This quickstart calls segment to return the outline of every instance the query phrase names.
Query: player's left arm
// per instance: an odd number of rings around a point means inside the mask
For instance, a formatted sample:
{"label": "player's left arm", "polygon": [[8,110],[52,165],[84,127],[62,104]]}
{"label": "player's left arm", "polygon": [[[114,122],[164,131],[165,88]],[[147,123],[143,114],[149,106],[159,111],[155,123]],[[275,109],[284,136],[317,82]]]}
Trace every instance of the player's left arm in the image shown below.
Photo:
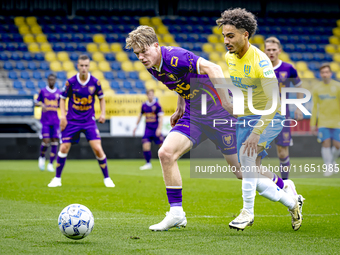
{"label": "player's left arm", "polygon": [[[298,75],[297,71],[296,70],[292,65],[291,67],[291,74],[290,78],[292,79],[292,84],[293,82],[294,87],[298,88],[302,88],[302,82]],[[298,108],[296,108],[294,115],[295,119],[297,120],[301,120],[303,119],[303,115],[302,111]],[[297,94],[297,98],[300,99],[302,99],[304,96],[304,94],[299,92]]]}
{"label": "player's left arm", "polygon": [[157,114],[156,112],[158,119],[158,126],[156,130],[156,135],[158,138],[161,134],[162,129],[163,125],[163,117],[164,113],[160,105],[157,108]]}
{"label": "player's left arm", "polygon": [[[199,58],[198,62],[199,68],[198,73],[204,75],[208,75],[210,80],[214,85],[214,86],[222,84],[225,84],[227,87],[227,82],[225,78],[221,67],[220,66],[202,58]],[[220,88],[216,88],[216,90],[220,98],[222,103],[222,107],[226,110],[231,114],[233,113],[233,107],[228,94],[227,96],[225,89]]]}
{"label": "player's left arm", "polygon": [[98,123],[105,123],[106,118],[105,117],[105,106],[106,108],[105,100],[102,96],[100,99],[99,97],[100,105],[101,113],[98,121],[100,122]]}

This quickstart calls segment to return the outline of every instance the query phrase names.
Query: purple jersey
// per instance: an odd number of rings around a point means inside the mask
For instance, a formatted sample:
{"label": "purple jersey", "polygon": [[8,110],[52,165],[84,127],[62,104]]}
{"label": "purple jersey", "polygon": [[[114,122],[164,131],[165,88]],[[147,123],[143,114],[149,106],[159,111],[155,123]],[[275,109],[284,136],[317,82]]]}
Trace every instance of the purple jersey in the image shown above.
{"label": "purple jersey", "polygon": [[[167,86],[171,90],[176,91],[179,95],[185,99],[186,105],[186,111],[192,115],[201,115],[201,94],[206,90],[214,90],[211,82],[209,79],[208,75],[201,75],[199,71],[199,61],[200,57],[189,51],[182,48],[167,46],[165,47],[161,47],[161,53],[162,57],[159,69],[151,68],[147,70],[157,79]],[[214,100],[218,102],[218,98],[215,93],[211,93],[214,99],[209,96],[207,98],[207,104],[211,104]],[[190,82],[191,78],[196,78],[196,82]],[[199,77],[201,79],[197,81]]]}
{"label": "purple jersey", "polygon": [[94,77],[89,73],[88,78],[84,84],[81,83],[78,72],[78,74],[69,79],[66,83],[63,91],[60,97],[64,99],[69,98],[67,117],[68,121],[80,123],[95,122],[95,110],[94,112],[95,94],[100,98],[104,97],[100,82]]}
{"label": "purple jersey", "polygon": [[158,125],[158,116],[163,115],[163,112],[161,107],[159,103],[154,99],[152,102],[147,101],[143,103],[141,110],[141,114],[145,114],[146,120],[146,129],[157,129]]}
{"label": "purple jersey", "polygon": [[57,88],[51,89],[48,87],[46,87],[42,89],[41,90],[36,101],[37,102],[41,102],[45,105],[46,111],[42,111],[41,118],[41,123],[44,125],[52,125],[59,124],[59,120],[57,110],[59,106],[59,102],[61,93],[60,92]]}
{"label": "purple jersey", "polygon": [[[296,69],[290,64],[282,61],[280,60],[278,65],[274,67],[274,69],[276,76],[277,77],[280,90],[280,94],[283,87],[287,87],[300,86],[302,82],[298,76]],[[289,105],[286,105],[286,118],[290,118]]]}

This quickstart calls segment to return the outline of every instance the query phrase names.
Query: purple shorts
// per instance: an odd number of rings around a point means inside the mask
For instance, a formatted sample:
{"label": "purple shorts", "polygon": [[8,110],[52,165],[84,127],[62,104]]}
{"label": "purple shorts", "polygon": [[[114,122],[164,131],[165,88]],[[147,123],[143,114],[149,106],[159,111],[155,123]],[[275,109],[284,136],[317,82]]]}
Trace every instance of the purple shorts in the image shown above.
{"label": "purple shorts", "polygon": [[172,129],[170,132],[178,132],[188,137],[193,143],[193,149],[206,139],[210,139],[223,154],[228,155],[237,154],[236,133],[236,129],[235,125],[231,128],[229,122],[226,124],[221,124],[213,126],[213,119],[225,119],[229,121],[232,120],[236,124],[236,119],[229,115],[225,115],[226,111],[222,108],[222,110],[216,112],[211,116],[208,115],[204,116],[195,117],[185,112],[183,116]]}
{"label": "purple shorts", "polygon": [[155,144],[158,145],[163,143],[164,139],[164,138],[161,134],[158,138],[156,135],[156,130],[150,129],[145,129],[145,133],[142,139],[142,143],[150,142],[154,141]]}
{"label": "purple shorts", "polygon": [[41,135],[42,139],[49,138],[60,138],[60,128],[59,124],[49,125],[43,124],[42,126]]}
{"label": "purple shorts", "polygon": [[[291,135],[291,128],[289,127],[283,127],[281,132],[279,134],[275,139],[275,144],[284,147],[291,146],[293,145],[293,141]],[[286,125],[288,125],[287,123],[286,121]]]}
{"label": "purple shorts", "polygon": [[69,121],[64,131],[61,132],[62,139],[62,143],[69,143],[76,144],[79,142],[80,138],[80,133],[84,133],[88,141],[93,140],[101,140],[100,133],[95,122],[89,123],[76,123],[72,122],[71,124]]}

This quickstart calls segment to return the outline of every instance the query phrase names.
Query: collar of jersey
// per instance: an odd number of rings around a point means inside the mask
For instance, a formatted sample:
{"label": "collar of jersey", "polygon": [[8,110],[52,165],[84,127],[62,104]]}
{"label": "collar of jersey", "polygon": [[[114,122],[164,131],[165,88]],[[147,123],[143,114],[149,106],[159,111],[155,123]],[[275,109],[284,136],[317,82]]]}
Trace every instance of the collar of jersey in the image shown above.
{"label": "collar of jersey", "polygon": [[282,60],[279,60],[279,63],[274,67],[272,68],[275,70],[281,66],[282,62]]}
{"label": "collar of jersey", "polygon": [[154,67],[150,67],[153,69],[159,72],[161,72],[161,70],[163,62],[162,51],[162,46],[161,48],[161,57],[160,55],[161,59],[161,62],[159,68],[157,69]]}
{"label": "collar of jersey", "polygon": [[155,104],[156,100],[155,97],[152,102],[146,101],[146,105],[150,107],[151,106],[154,104]]}
{"label": "collar of jersey", "polygon": [[51,93],[52,93],[56,92],[57,88],[55,86],[53,90],[48,87],[50,86],[46,86],[47,91]]}
{"label": "collar of jersey", "polygon": [[86,83],[82,83],[79,77],[80,75],[81,74],[77,73],[76,77],[79,84],[83,86],[86,86],[90,79],[91,75],[92,74],[88,73],[88,77],[86,81],[84,82]]}

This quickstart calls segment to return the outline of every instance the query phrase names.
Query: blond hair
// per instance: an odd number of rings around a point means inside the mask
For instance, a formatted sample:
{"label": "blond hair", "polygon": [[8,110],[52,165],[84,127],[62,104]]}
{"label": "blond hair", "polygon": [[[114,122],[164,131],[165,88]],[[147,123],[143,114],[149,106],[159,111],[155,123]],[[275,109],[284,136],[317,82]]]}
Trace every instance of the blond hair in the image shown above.
{"label": "blond hair", "polygon": [[275,43],[280,47],[278,48],[282,49],[282,46],[278,38],[277,38],[273,36],[270,37],[265,40],[265,46],[267,42],[268,43]]}
{"label": "blond hair", "polygon": [[158,43],[158,39],[154,29],[151,27],[142,25],[144,26],[142,26],[137,27],[134,31],[130,32],[128,38],[126,38],[126,48],[129,49],[134,48],[132,47],[137,46],[140,48],[144,50],[146,47],[150,46],[154,43]]}

